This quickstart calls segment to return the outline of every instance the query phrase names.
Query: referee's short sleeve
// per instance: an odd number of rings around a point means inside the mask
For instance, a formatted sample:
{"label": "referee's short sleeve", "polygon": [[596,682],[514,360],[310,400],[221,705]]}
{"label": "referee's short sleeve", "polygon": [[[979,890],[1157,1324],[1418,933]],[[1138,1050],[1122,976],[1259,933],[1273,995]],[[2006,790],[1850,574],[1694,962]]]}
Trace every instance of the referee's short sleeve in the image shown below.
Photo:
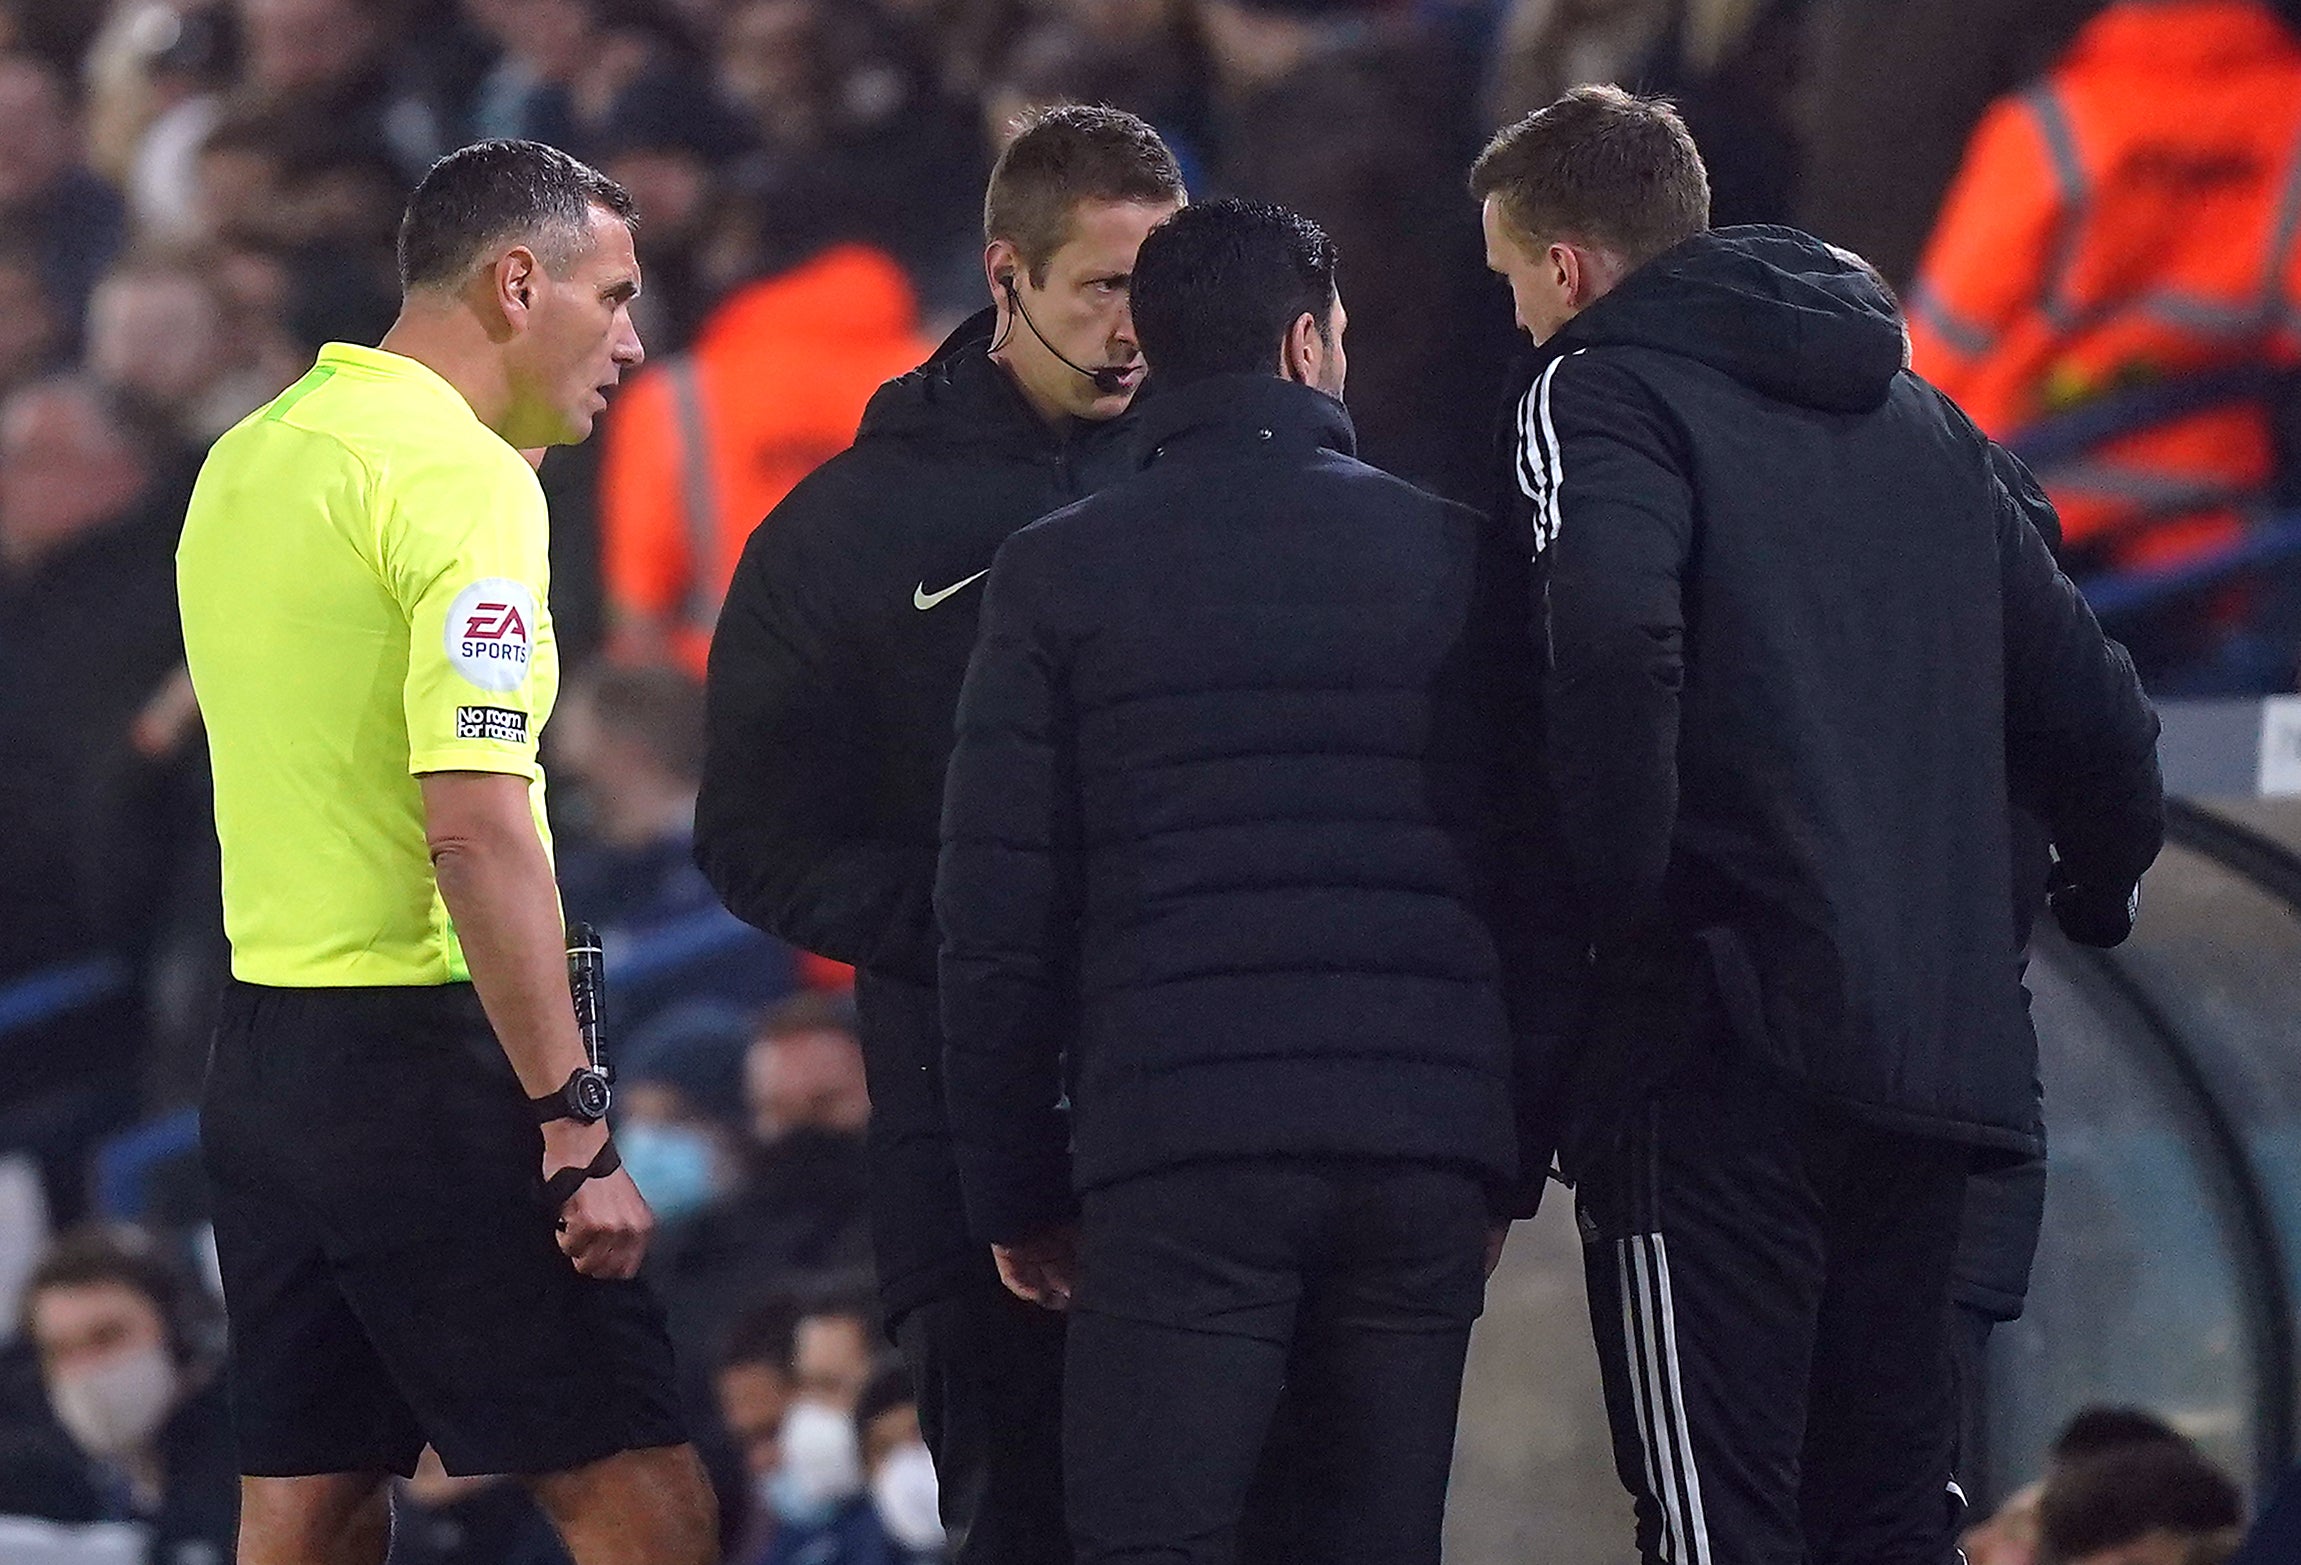
{"label": "referee's short sleeve", "polygon": [[462,769],[539,776],[538,741],[557,684],[548,607],[548,525],[543,493],[523,459],[506,447],[501,462],[442,462],[394,475],[383,515],[382,555],[389,587],[408,617],[410,639],[403,696],[412,774]]}

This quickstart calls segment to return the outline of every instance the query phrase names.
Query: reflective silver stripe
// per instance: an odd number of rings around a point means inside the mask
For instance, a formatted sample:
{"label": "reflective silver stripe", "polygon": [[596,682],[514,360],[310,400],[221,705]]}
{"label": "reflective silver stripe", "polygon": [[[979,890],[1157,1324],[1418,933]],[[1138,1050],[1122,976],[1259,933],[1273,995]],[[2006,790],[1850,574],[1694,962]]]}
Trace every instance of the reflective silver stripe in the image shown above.
{"label": "reflective silver stripe", "polygon": [[2044,141],[2062,200],[2060,227],[2042,294],[2041,312],[2057,329],[2070,330],[2078,323],[2078,312],[2067,302],[2065,290],[2077,256],[2089,187],[2074,128],[2064,104],[2050,83],[2043,83],[2022,94],[2022,100],[2030,110]]}
{"label": "reflective silver stripe", "polygon": [[1907,297],[1906,307],[1908,315],[1922,321],[1958,352],[1971,356],[1984,354],[1995,345],[1996,337],[1990,330],[1957,314],[1939,296],[1929,284],[1921,282]]}
{"label": "reflective silver stripe", "polygon": [[1694,1550],[1691,1565],[1711,1565],[1711,1553],[1694,1450],[1684,1399],[1682,1378],[1675,1335],[1674,1305],[1664,1236],[1658,1232],[1651,1236],[1666,1373],[1663,1383],[1678,1438],[1687,1512],[1684,1522]]}
{"label": "reflective silver stripe", "polygon": [[1632,1408],[1639,1435],[1647,1494],[1653,1498],[1662,1512],[1664,1553],[1671,1561],[1684,1562],[1684,1555],[1674,1529],[1676,1520],[1668,1496],[1664,1495],[1657,1472],[1655,1435],[1648,1402],[1649,1374],[1641,1346],[1642,1334],[1636,1322],[1634,1302],[1641,1296],[1633,1286],[1630,1257],[1637,1238],[1628,1235],[1617,1241],[1618,1284],[1621,1296],[1625,1363],[1629,1378]]}
{"label": "reflective silver stripe", "polygon": [[2261,286],[2263,315],[2269,314],[2283,295],[2283,281],[2297,236],[2301,236],[2301,141],[2297,143],[2292,153],[2273,228]]}
{"label": "reflective silver stripe", "polygon": [[2249,491],[2224,479],[2176,474],[2101,460],[2084,460],[2051,467],[2038,475],[2051,489],[2060,493],[2127,502],[2161,514],[2175,514],[2212,509],[2246,500]]}
{"label": "reflective silver stripe", "polygon": [[2247,339],[2258,335],[2268,326],[2274,301],[2263,300],[2241,306],[2177,290],[2159,290],[2143,296],[2133,307],[2136,313],[2157,322],[2196,335],[2221,339]]}
{"label": "reflective silver stripe", "polygon": [[681,503],[689,550],[688,622],[694,628],[708,635],[715,626],[720,598],[714,584],[717,569],[719,504],[713,470],[707,410],[701,387],[698,364],[692,354],[682,353],[671,358],[663,368],[671,388],[681,467]]}

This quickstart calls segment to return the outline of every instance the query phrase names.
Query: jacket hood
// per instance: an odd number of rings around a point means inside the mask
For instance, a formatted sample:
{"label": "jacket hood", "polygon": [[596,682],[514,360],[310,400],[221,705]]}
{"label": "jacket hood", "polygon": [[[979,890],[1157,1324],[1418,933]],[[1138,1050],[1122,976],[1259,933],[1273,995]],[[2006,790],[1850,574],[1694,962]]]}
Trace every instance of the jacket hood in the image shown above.
{"label": "jacket hood", "polygon": [[1643,347],[1695,359],[1780,402],[1832,412],[1866,412],[1882,405],[1905,361],[1905,332],[1899,309],[1879,278],[1859,259],[1796,230],[1772,227],[1740,227],[1706,232],[1675,247],[1638,270],[1568,323],[1551,341],[1554,353],[1602,345]]}

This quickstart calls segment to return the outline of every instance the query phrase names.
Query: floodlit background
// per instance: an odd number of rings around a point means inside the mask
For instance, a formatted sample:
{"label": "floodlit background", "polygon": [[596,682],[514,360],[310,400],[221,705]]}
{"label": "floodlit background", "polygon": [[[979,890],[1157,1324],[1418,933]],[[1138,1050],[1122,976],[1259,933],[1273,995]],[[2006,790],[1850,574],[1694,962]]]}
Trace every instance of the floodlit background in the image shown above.
{"label": "floodlit background", "polygon": [[[1462,176],[1485,137],[1579,81],[1610,80],[1676,97],[1710,161],[1718,223],[1795,223],[1871,258],[1905,298],[1917,365],[2034,464],[2064,511],[2067,566],[2166,702],[2168,777],[2187,797],[2131,945],[2108,956],[2041,941],[2032,971],[2054,1149],[2047,1222],[2028,1314],[1996,1335],[1967,1479],[1986,1510],[2036,1476],[2065,1421],[2093,1403],[2154,1410],[2257,1498],[2294,1459],[2301,1360],[2301,804],[2301,713],[2279,702],[2301,664],[2301,545],[2291,370],[2301,359],[2301,37],[2256,0],[851,0],[847,0],[0,0],[0,1338],[0,1516],[144,1524],[147,1536],[0,1522],[0,1562],[228,1559],[231,1456],[212,1381],[217,1351],[192,1113],[222,949],[201,729],[181,672],[170,556],[191,478],[209,441],[296,378],[325,340],[375,341],[395,309],[391,240],[404,195],[434,157],[479,136],[535,136],[596,162],[637,194],[649,363],[586,446],[551,455],[555,619],[573,680],[548,737],[568,911],[608,930],[626,1140],[654,1146],[642,1185],[668,1220],[654,1258],[723,1493],[731,1560],[765,1559],[772,1530],[755,1502],[793,1378],[860,1391],[880,1347],[862,1309],[861,1075],[841,973],[735,925],[686,862],[700,739],[700,650],[742,538],[797,479],[848,442],[867,393],[983,305],[979,192],[1008,124],[1034,104],[1103,101],[1146,115],[1177,149],[1194,194],[1255,196],[1302,208],[1338,239],[1351,315],[1351,405],[1367,458],[1472,504],[1495,482],[1496,400],[1517,341]],[[1514,1239],[1471,1356],[1449,1554],[1462,1565],[1626,1560],[1627,1506],[1611,1472],[1566,1194]],[[407,1492],[397,1561],[545,1565],[557,1550],[516,1491],[425,1473]],[[90,1412],[89,1377],[157,1333],[175,1339],[153,1429],[133,1442],[132,1395]],[[60,1238],[185,1284],[24,1288]]]}

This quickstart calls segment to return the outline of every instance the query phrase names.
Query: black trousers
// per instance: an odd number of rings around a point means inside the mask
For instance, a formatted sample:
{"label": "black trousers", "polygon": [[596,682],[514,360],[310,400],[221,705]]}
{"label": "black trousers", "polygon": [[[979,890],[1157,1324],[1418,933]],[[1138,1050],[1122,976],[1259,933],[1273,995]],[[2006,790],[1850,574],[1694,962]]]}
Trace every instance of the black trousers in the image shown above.
{"label": "black trousers", "polygon": [[1090,1191],[1083,1202],[1081,1277],[1072,1312],[1065,1386],[1064,1453],[1069,1522],[1080,1565],[1232,1565],[1281,1396],[1298,1431],[1283,1483],[1297,1557],[1325,1565],[1436,1565],[1468,1334],[1483,1304],[1484,1193],[1469,1172],[1428,1164],[1325,1159],[1205,1162]]}
{"label": "black trousers", "polygon": [[1014,1298],[988,1269],[962,1291],[915,1306],[896,1323],[896,1336],[913,1384],[923,1437],[934,1458],[951,1565],[1070,1565],[1072,1554],[1063,1515],[1061,1453],[1065,1317]]}
{"label": "black trousers", "polygon": [[1956,1558],[1948,1495],[1957,1416],[1945,1361],[1951,1348],[1949,1281],[1970,1154],[1962,1147],[1855,1124],[1711,1060],[1630,1109],[1582,1169],[1577,1191],[1589,1299],[1619,1474],[1634,1498],[1642,1559],[1684,1565],[1943,1565]]}

